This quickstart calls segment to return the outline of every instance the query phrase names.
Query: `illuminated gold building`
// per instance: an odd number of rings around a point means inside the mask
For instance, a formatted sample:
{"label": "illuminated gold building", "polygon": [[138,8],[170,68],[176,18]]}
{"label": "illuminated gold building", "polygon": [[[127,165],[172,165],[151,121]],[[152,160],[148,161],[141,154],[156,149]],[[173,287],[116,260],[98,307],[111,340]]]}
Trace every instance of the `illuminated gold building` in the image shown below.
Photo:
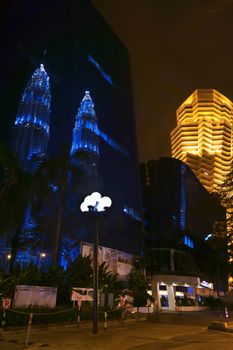
{"label": "illuminated gold building", "polygon": [[223,95],[214,89],[197,89],[190,97],[189,96],[177,110],[177,125],[171,133],[171,139],[172,157],[179,159],[187,164],[192,170],[196,176],[209,192],[215,191],[217,186],[222,183],[226,175],[230,171],[233,154],[233,103]]}

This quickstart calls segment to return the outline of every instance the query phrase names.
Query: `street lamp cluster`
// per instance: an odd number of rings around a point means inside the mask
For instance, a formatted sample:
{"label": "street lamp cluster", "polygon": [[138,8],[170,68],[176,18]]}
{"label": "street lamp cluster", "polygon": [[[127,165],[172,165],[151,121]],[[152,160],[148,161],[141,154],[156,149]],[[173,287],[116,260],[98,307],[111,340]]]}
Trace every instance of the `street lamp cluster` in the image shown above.
{"label": "street lamp cluster", "polygon": [[80,206],[81,211],[84,212],[92,211],[101,212],[105,211],[105,208],[111,206],[112,202],[110,198],[106,196],[102,197],[100,193],[96,192],[93,192],[92,194],[86,197]]}
{"label": "street lamp cluster", "polygon": [[93,253],[93,332],[94,334],[98,333],[98,255],[99,235],[99,229],[98,212],[104,212],[106,208],[110,207],[112,203],[111,199],[106,196],[102,197],[100,193],[94,191],[92,194],[86,197],[80,206],[81,212],[90,212],[94,214],[96,230],[95,231],[95,237]]}
{"label": "street lamp cluster", "polygon": [[[104,209],[111,207],[112,203],[111,199],[109,197],[105,196],[102,197],[100,193],[96,192],[91,193],[93,194],[87,196],[84,200],[80,206],[81,212],[88,212],[92,213],[95,221],[95,236],[93,254],[93,310],[94,308],[93,317],[93,332],[94,334],[98,333],[98,256],[99,234],[99,222],[98,213],[106,211]],[[40,252],[39,257],[43,259],[47,257],[47,254],[44,252]],[[10,261],[12,257],[9,252],[6,256],[7,260]]]}

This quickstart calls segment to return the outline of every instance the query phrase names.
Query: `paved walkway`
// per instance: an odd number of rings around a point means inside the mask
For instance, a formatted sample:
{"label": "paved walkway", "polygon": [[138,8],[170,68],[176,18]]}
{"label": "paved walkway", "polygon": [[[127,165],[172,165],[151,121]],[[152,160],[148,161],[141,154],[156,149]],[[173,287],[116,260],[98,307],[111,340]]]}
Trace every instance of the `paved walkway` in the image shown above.
{"label": "paved walkway", "polygon": [[[36,329],[32,330],[30,341],[32,342],[30,349],[36,350],[40,349],[53,350],[137,350],[167,350],[171,349],[186,350],[233,350],[233,334],[211,330],[207,328],[209,321],[213,315],[202,314],[198,315],[161,315],[157,322],[149,322],[132,320],[123,323],[115,322],[109,322],[109,328],[105,333],[103,327],[103,323],[100,324],[98,335],[92,335],[90,324],[82,324],[80,328],[76,326],[62,327],[50,329]],[[25,331],[15,332],[11,331],[6,333],[0,340],[0,350],[18,350],[24,348],[25,335]]]}

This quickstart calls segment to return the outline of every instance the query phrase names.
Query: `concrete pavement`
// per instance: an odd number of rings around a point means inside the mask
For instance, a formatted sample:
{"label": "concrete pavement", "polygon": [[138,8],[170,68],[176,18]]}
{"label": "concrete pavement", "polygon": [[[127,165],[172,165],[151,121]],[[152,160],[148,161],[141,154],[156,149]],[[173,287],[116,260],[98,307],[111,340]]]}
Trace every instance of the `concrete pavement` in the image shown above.
{"label": "concrete pavement", "polygon": [[[109,327],[106,333],[103,329],[103,323],[100,323],[99,333],[96,335],[91,334],[91,324],[82,324],[80,328],[76,326],[41,330],[41,329],[32,330],[30,340],[32,344],[30,348],[34,350],[38,349],[55,350],[121,350],[166,350],[170,349],[189,350],[233,350],[233,334],[224,332],[220,332],[213,330],[208,330],[209,319],[211,319],[213,315],[201,314],[199,315],[161,315],[157,322],[149,322],[132,320],[121,323],[113,321],[109,323]],[[18,350],[23,348],[25,337],[25,331],[15,332],[10,331],[5,334],[0,342],[0,350]]]}

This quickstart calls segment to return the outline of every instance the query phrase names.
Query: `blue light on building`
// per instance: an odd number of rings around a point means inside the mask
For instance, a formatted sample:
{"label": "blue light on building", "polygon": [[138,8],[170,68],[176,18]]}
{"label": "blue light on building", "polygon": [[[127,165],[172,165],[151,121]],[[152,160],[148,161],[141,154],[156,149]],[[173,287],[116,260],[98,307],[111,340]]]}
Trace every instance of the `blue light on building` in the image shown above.
{"label": "blue light on building", "polygon": [[184,244],[188,246],[188,247],[193,249],[194,247],[194,242],[193,241],[189,236],[185,235],[184,234],[183,242]]}
{"label": "blue light on building", "polygon": [[88,58],[89,62],[91,62],[97,69],[106,81],[113,86],[115,86],[115,85],[112,79],[104,70],[96,61],[89,53]]}
{"label": "blue light on building", "polygon": [[206,241],[208,241],[212,236],[212,234],[208,234],[204,239]]}
{"label": "blue light on building", "polygon": [[85,127],[93,132],[104,140],[109,146],[123,154],[125,157],[129,157],[129,153],[124,147],[120,145],[115,141],[110,138],[107,134],[102,131],[96,126],[93,127],[93,124],[87,121],[84,125]]}
{"label": "blue light on building", "polygon": [[90,96],[89,91],[86,91],[77,114],[76,117],[75,127],[73,130],[73,140],[71,149],[70,153],[73,157],[77,151],[83,151],[91,153],[99,156],[99,137],[103,140],[111,147],[122,154],[126,157],[129,157],[129,152],[122,146],[117,142],[110,137],[105,133],[98,128],[98,122],[94,108],[94,104]]}
{"label": "blue light on building", "polygon": [[29,115],[27,116],[21,116],[16,118],[15,125],[23,125],[27,127],[31,127],[29,126],[33,125],[43,129],[48,135],[49,133],[49,125],[41,120],[36,118],[37,117],[31,118],[31,116]]}
{"label": "blue light on building", "polygon": [[138,220],[140,221],[141,219],[139,213],[134,209],[132,207],[124,206],[123,210],[125,214],[126,214],[132,217],[133,219]]}
{"label": "blue light on building", "polygon": [[99,141],[97,133],[93,131],[98,129],[98,121],[95,112],[94,108],[94,104],[90,96],[89,91],[86,91],[79,108],[77,113],[76,118],[75,126],[73,130],[73,140],[71,149],[70,153],[73,158],[76,152],[81,151],[87,152],[98,157],[99,153]]}
{"label": "blue light on building", "polygon": [[39,166],[42,161],[47,158],[47,148],[49,137],[50,111],[50,103],[51,99],[49,78],[42,63],[39,68],[36,69],[29,81],[22,95],[12,133],[12,140],[11,145],[13,152],[20,162],[22,167],[25,171],[34,172]]}
{"label": "blue light on building", "polygon": [[185,179],[186,173],[186,166],[187,165],[183,164],[181,166],[181,188],[180,205],[180,228],[181,230],[185,230],[186,224],[186,183]]}

